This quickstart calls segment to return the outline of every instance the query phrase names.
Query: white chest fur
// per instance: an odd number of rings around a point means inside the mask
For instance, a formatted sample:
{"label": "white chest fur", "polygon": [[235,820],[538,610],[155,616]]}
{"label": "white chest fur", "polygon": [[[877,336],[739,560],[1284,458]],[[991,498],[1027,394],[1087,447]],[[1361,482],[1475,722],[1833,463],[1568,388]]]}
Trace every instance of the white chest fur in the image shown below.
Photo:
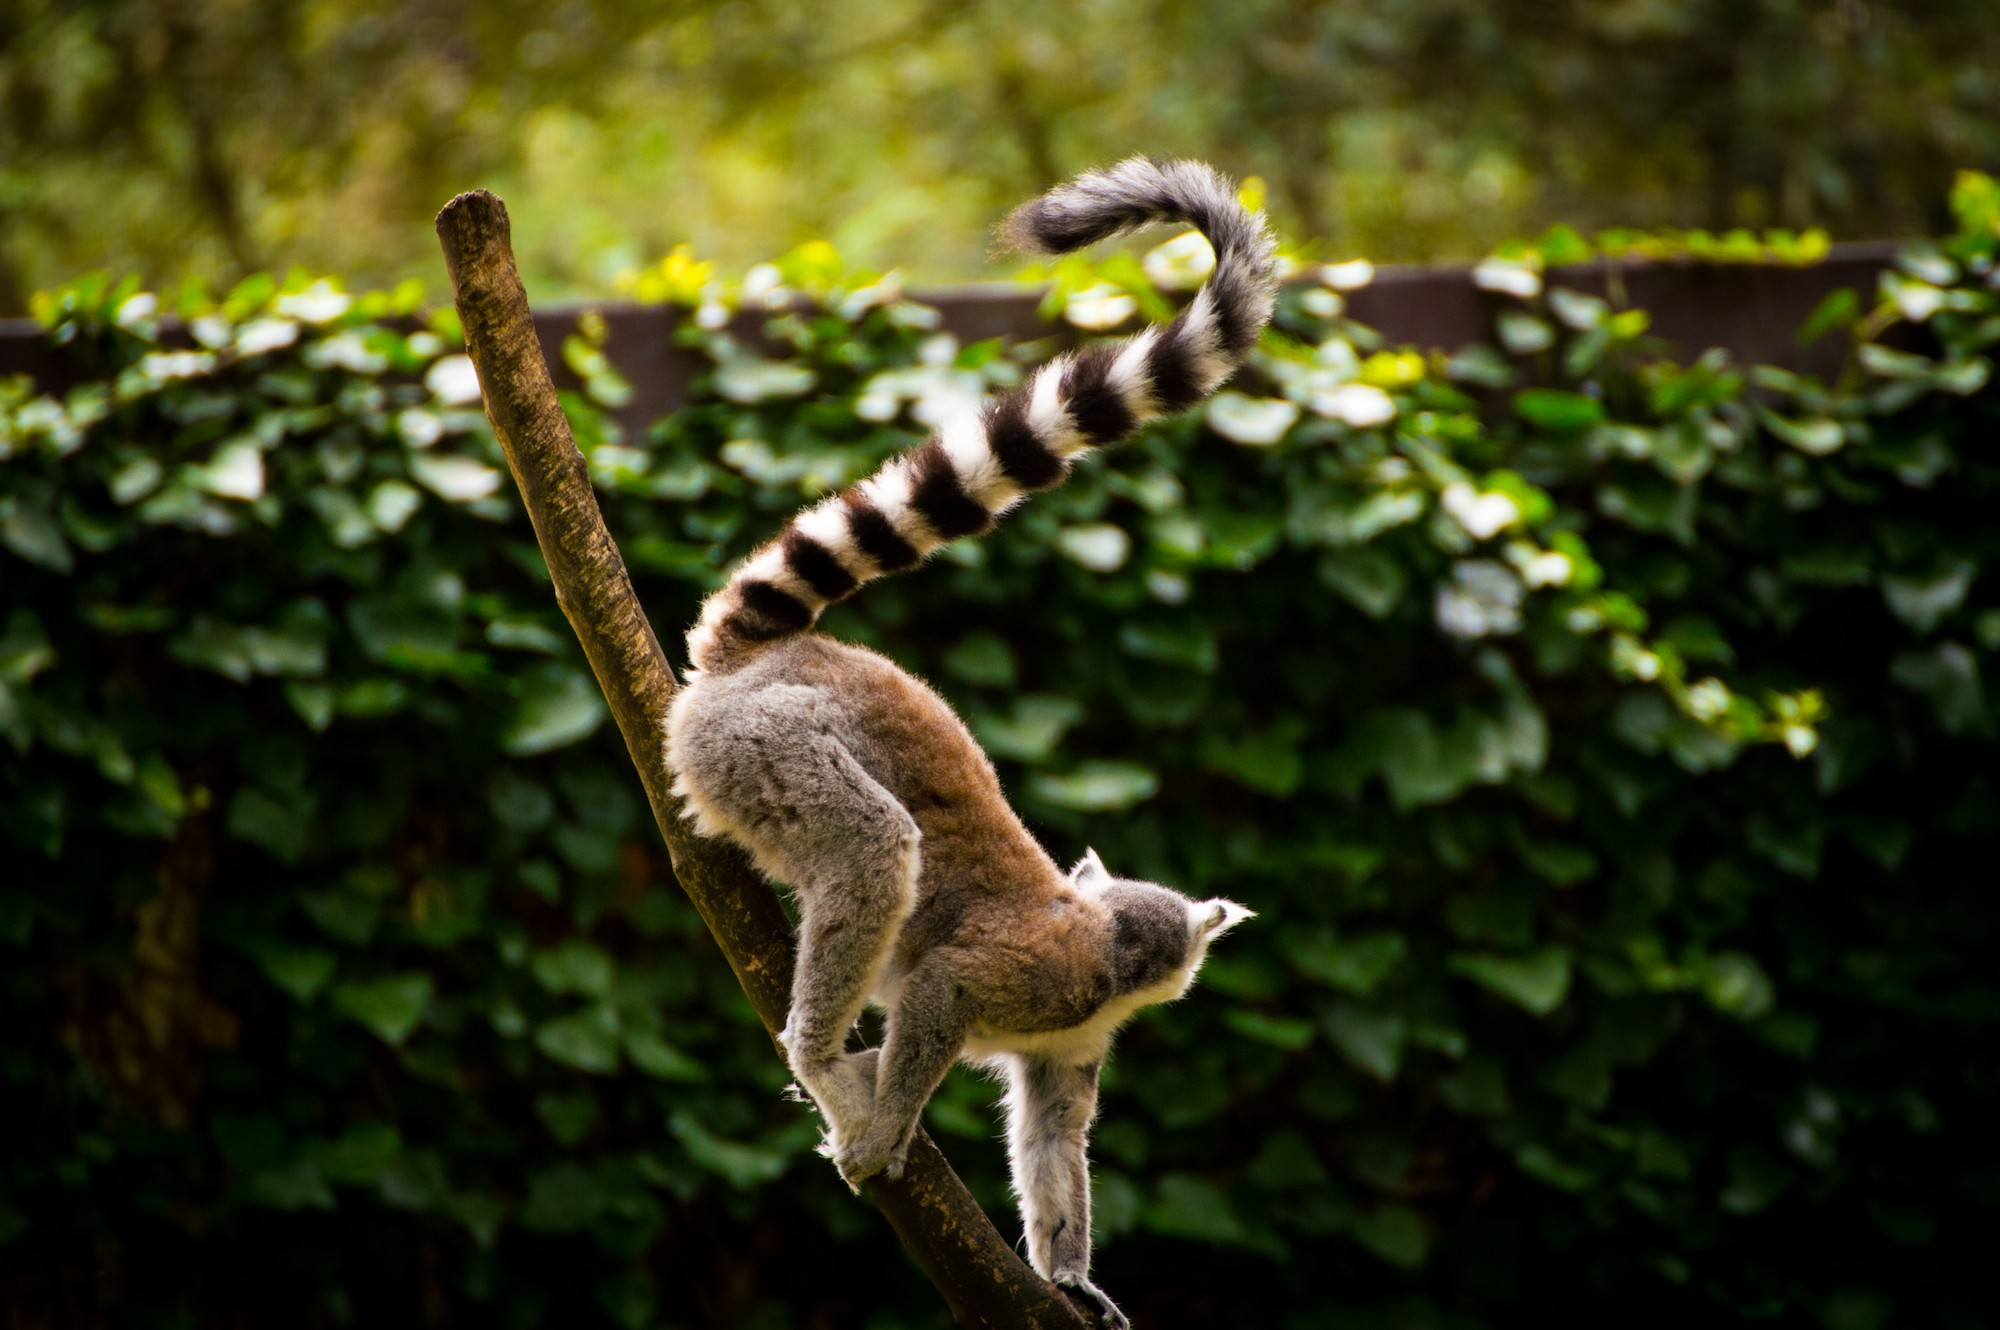
{"label": "white chest fur", "polygon": [[970,1060],[981,1060],[1003,1054],[1017,1054],[1075,1065],[1098,1061],[1107,1054],[1113,1036],[1140,1008],[1176,999],[1185,992],[1194,976],[1190,970],[1177,972],[1158,984],[1112,999],[1080,1025],[1059,1030],[1020,1032],[979,1025],[968,1035],[962,1056]]}

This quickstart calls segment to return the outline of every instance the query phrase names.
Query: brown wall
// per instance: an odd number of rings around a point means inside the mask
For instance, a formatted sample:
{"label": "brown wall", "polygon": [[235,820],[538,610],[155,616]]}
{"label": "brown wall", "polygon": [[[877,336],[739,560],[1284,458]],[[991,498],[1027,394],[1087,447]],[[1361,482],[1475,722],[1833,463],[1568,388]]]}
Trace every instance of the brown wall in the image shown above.
{"label": "brown wall", "polygon": [[[1549,282],[1611,297],[1618,306],[1644,308],[1652,315],[1651,330],[1677,359],[1692,358],[1713,345],[1726,348],[1737,361],[1831,373],[1843,352],[1834,337],[1802,348],[1795,333],[1824,296],[1841,287],[1857,288],[1866,301],[1897,247],[1878,243],[1837,246],[1824,262],[1806,267],[1678,261],[1603,261],[1553,270]],[[617,415],[635,433],[679,405],[701,360],[673,342],[679,311],[624,302],[552,303],[537,316],[538,331],[560,386],[576,383],[559,354],[583,310],[598,310],[608,325],[606,353],[635,388],[631,401]],[[1382,333],[1390,344],[1449,350],[1491,337],[1491,314],[1499,299],[1476,288],[1467,265],[1379,268],[1369,286],[1346,294],[1350,316]],[[914,293],[940,309],[945,327],[969,342],[1003,334],[1025,339],[1047,334],[1048,328],[1035,317],[1040,291],[1009,284],[985,284]],[[58,389],[80,377],[79,368],[58,348],[51,348],[31,320],[0,320],[0,374],[26,373],[44,385]],[[733,329],[746,338],[755,338],[759,315],[738,315]]]}

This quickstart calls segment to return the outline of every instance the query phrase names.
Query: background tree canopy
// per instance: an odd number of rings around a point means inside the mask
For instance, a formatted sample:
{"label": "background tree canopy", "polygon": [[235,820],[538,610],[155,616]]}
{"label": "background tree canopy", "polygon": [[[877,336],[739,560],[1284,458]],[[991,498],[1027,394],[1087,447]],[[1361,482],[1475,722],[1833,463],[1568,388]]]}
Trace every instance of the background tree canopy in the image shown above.
{"label": "background tree canopy", "polygon": [[102,265],[170,285],[191,274],[224,286],[255,268],[298,264],[376,285],[436,272],[428,220],[445,197],[477,184],[502,191],[520,224],[526,280],[538,296],[609,291],[619,273],[683,241],[733,267],[819,236],[856,260],[934,280],[978,273],[994,219],[1059,177],[1132,151],[1199,155],[1267,181],[1275,218],[1288,235],[1381,260],[1470,255],[1558,220],[1578,226],[1827,226],[1839,239],[1938,232],[1951,169],[2000,163],[2000,35],[1987,0],[1870,4],[1862,0],[1583,0],[1562,6],[1511,0],[1128,0],[962,3],[933,0],[741,0],[661,6],[622,0],[465,4],[454,0],[18,0],[0,12],[0,313],[22,313],[28,292]]}

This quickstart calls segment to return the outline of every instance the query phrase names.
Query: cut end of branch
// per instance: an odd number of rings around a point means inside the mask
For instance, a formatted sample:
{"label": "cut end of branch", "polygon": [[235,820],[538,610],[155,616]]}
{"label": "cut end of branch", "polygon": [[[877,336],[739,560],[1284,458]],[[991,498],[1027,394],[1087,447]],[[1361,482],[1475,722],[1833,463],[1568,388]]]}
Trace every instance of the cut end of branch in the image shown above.
{"label": "cut end of branch", "polygon": [[448,202],[435,217],[435,228],[440,238],[454,289],[461,285],[461,269],[468,267],[465,261],[492,251],[496,246],[511,255],[511,228],[505,204],[498,196],[483,188],[461,193]]}
{"label": "cut end of branch", "polygon": [[459,216],[474,217],[494,217],[503,229],[508,223],[505,204],[498,196],[485,189],[475,189],[457,194],[437,213],[436,226],[441,235],[446,231],[447,226],[461,226],[465,224],[456,220]]}

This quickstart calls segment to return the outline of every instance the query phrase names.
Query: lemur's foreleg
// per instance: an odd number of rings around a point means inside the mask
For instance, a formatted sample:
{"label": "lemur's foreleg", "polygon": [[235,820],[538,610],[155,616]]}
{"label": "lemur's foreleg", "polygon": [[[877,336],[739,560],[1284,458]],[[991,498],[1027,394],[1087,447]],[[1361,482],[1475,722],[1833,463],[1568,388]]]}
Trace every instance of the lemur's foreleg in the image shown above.
{"label": "lemur's foreleg", "polygon": [[1088,1133],[1096,1109],[1099,1063],[1076,1065],[1031,1057],[1015,1057],[1009,1069],[1010,1086],[1006,1101],[1008,1143],[1014,1181],[1026,1227],[1031,1263],[1037,1271],[1059,1285],[1074,1288],[1096,1302],[1104,1325],[1128,1330],[1125,1316],[1089,1278],[1091,1251],[1091,1201],[1087,1151]]}

